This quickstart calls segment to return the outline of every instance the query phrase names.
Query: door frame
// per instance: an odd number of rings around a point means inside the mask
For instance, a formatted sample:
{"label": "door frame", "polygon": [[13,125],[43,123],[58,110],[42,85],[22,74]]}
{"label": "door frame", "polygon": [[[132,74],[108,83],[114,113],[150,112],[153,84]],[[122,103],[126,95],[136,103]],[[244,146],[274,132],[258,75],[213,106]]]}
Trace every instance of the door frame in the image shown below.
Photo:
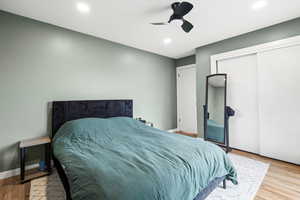
{"label": "door frame", "polygon": [[[186,65],[178,67],[176,67],[176,92],[177,108],[177,130],[180,131],[179,122],[179,97],[178,93],[179,95],[178,80],[178,74],[180,70],[184,69],[195,68],[195,77],[196,75],[195,79],[197,77],[196,64],[189,64],[191,65]],[[196,114],[196,129],[198,133],[198,127],[197,110],[197,78],[196,80],[195,86],[196,88],[195,92],[196,100],[195,104]]]}

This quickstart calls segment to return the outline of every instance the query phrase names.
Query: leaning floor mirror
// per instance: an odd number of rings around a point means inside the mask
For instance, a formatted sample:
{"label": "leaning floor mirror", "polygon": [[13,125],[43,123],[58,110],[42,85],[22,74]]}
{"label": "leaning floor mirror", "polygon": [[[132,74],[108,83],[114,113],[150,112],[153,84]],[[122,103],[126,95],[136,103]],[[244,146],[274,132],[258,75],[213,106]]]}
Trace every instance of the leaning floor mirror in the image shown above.
{"label": "leaning floor mirror", "polygon": [[227,126],[228,120],[226,110],[227,106],[226,105],[226,101],[227,79],[227,74],[213,74],[206,77],[206,98],[204,108],[204,138],[205,140],[213,142],[226,149],[226,153],[229,151],[228,132]]}

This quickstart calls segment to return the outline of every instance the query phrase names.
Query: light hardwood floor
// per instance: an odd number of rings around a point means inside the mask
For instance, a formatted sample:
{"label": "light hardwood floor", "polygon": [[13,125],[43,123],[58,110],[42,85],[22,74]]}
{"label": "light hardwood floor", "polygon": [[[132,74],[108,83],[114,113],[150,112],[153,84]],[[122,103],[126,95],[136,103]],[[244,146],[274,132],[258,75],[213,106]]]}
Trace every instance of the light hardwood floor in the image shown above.
{"label": "light hardwood floor", "polygon": [[20,184],[18,180],[19,179],[15,177],[5,180],[0,180],[0,200],[29,200],[30,187],[30,183]]}
{"label": "light hardwood floor", "polygon": [[268,163],[271,163],[267,174],[256,196],[255,200],[300,200],[300,166],[280,161],[275,160],[252,154],[238,151],[234,150],[233,153],[257,160]]}
{"label": "light hardwood floor", "polygon": [[[252,154],[234,150],[232,153],[240,155],[257,160],[271,164],[268,172],[254,200],[300,200],[300,166],[295,165],[271,159]],[[0,200],[29,200],[30,183],[22,184],[17,183],[19,178],[15,177],[5,180],[0,180]]]}

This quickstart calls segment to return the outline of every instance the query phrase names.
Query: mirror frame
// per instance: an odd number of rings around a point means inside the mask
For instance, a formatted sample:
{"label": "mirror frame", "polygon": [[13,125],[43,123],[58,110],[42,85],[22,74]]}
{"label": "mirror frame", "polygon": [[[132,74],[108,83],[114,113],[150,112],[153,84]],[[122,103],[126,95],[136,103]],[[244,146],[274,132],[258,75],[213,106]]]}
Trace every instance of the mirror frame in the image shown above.
{"label": "mirror frame", "polygon": [[[208,75],[206,78],[206,86],[205,99],[204,112],[204,140],[212,142],[226,149],[226,152],[229,152],[229,143],[228,124],[228,116],[226,111],[227,107],[227,74],[223,73],[218,73],[220,74],[216,74]],[[224,92],[224,143],[220,143],[209,139],[207,137],[207,129],[208,111],[208,90],[209,78],[215,77],[217,76],[223,76],[224,78],[225,83]]]}

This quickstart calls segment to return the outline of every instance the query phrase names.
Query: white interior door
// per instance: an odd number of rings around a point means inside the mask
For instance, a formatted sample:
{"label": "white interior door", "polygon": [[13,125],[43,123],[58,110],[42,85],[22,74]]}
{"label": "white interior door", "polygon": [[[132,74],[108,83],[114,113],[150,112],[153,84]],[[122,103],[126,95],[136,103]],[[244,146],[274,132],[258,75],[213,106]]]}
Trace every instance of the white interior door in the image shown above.
{"label": "white interior door", "polygon": [[259,153],[259,136],[258,111],[257,88],[257,54],[252,54],[250,55],[244,56],[218,61],[218,73],[225,73],[228,75],[227,82],[227,105],[232,107],[236,112],[235,116],[229,119],[229,142],[231,147],[255,153]]}
{"label": "white interior door", "polygon": [[192,133],[197,133],[197,123],[196,100],[196,70],[194,66],[190,67],[183,67],[177,68],[177,119],[178,129],[181,131]]}
{"label": "white interior door", "polygon": [[300,64],[299,60],[300,54],[300,45],[259,53],[258,58],[259,69],[258,67],[259,99],[260,133],[260,146],[261,154],[270,157],[298,164],[300,164]]}

